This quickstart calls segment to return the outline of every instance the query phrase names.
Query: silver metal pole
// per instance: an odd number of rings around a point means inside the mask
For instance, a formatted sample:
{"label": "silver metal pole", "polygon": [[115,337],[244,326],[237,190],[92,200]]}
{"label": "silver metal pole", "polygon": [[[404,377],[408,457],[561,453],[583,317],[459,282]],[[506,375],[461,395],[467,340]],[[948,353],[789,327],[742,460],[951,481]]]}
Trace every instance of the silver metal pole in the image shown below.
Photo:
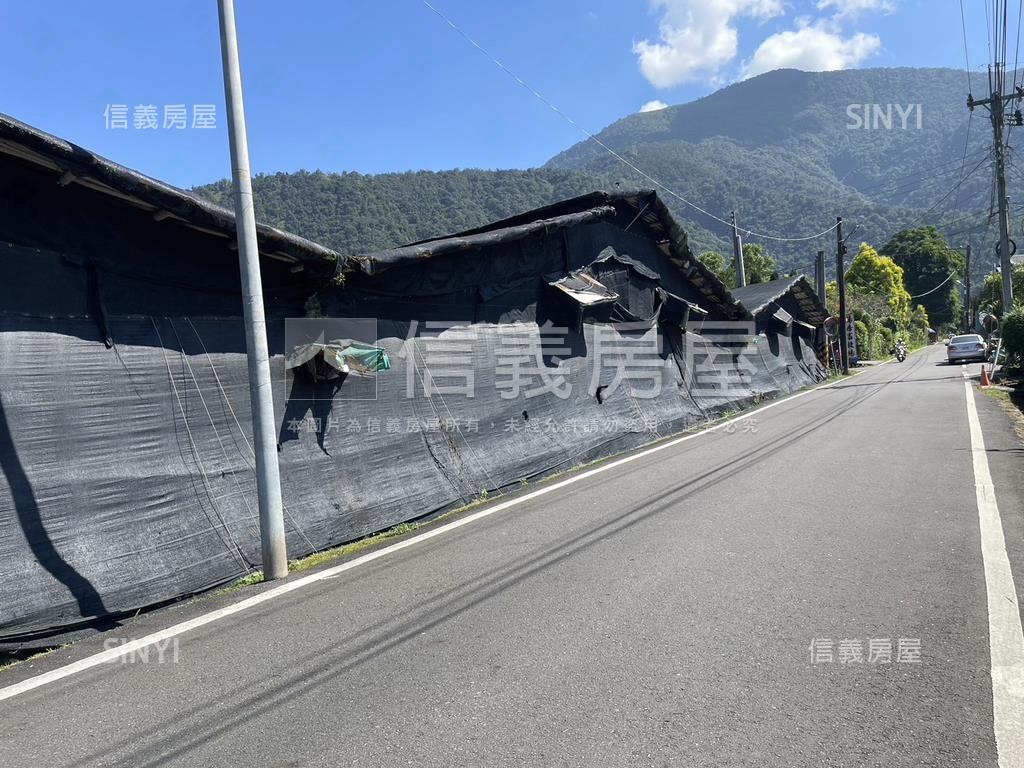
{"label": "silver metal pole", "polygon": [[820,300],[823,305],[827,304],[825,268],[825,251],[819,250],[816,255],[815,268],[815,281],[816,291]]}
{"label": "silver metal pole", "polygon": [[286,577],[288,570],[276,438],[275,419],[256,229],[233,0],[218,0],[225,93],[228,116],[228,129],[235,196],[235,212],[252,410],[263,571],[265,580]]}
{"label": "silver metal pole", "polygon": [[738,229],[736,213],[737,212],[733,211],[731,217],[734,254],[735,275],[736,287],[746,287],[746,278],[742,239]]}

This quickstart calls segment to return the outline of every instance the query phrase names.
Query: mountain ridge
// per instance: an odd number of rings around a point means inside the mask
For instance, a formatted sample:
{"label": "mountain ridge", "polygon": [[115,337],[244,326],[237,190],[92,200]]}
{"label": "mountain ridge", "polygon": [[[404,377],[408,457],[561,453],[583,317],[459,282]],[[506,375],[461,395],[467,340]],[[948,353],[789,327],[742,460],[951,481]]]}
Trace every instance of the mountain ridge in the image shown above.
{"label": "mountain ridge", "polygon": [[[639,175],[590,139],[567,148],[539,168],[501,171],[461,170],[372,175],[307,172],[262,174],[253,179],[259,218],[348,253],[377,250],[473,227],[563,198],[602,188],[655,186],[687,230],[695,251],[730,249],[728,228],[720,221],[698,212],[690,202],[724,220],[737,209],[741,227],[782,239],[747,237],[748,241],[762,242],[786,268],[801,268],[813,261],[815,250],[835,251],[830,238],[798,239],[827,229],[843,214],[853,237],[881,246],[898,230],[916,224],[934,224],[953,237],[974,236],[980,253],[994,242],[986,213],[991,183],[986,148],[991,141],[986,120],[966,110],[966,73],[951,69],[880,68],[817,73],[781,69],[736,83],[693,101],[622,118],[595,134],[599,140],[645,173]],[[919,105],[920,118],[901,128],[893,124],[855,128],[853,116],[862,105]],[[195,187],[195,191],[219,202],[230,202],[230,181]],[[1011,197],[1018,200],[1024,187],[1024,173],[1016,169],[1011,181]]]}

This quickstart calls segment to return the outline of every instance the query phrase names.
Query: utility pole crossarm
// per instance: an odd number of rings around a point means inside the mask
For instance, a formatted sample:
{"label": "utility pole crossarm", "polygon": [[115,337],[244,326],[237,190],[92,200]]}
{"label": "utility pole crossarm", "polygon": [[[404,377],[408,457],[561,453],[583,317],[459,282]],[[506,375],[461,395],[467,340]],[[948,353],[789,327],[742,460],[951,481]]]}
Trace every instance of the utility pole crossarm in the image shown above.
{"label": "utility pole crossarm", "polygon": [[968,93],[967,104],[968,108],[973,111],[974,108],[982,106],[987,107],[997,104],[1001,107],[1007,103],[1015,100],[1019,102],[1024,98],[1024,88],[1018,86],[1014,93],[1005,95],[995,94],[985,99],[974,99],[972,95]]}

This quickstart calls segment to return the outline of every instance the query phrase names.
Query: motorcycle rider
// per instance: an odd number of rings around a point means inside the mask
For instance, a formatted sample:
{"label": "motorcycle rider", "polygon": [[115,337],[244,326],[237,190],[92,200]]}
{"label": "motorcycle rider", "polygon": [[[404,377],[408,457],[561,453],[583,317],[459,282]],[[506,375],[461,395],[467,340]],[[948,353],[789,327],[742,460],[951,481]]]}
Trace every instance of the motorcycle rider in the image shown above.
{"label": "motorcycle rider", "polygon": [[897,340],[894,347],[893,352],[898,362],[902,362],[905,360],[907,353],[907,347],[901,336]]}

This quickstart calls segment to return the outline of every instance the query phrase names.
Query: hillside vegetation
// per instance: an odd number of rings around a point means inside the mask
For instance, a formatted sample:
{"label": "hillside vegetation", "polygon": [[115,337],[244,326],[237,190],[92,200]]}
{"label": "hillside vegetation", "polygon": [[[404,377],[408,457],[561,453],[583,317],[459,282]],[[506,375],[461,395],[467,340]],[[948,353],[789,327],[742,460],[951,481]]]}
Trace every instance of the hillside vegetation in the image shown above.
{"label": "hillside vegetation", "polygon": [[[368,252],[464,229],[597,188],[664,186],[662,196],[688,229],[695,251],[730,251],[728,227],[683,202],[682,197],[723,218],[736,209],[742,226],[762,233],[792,238],[824,231],[842,214],[852,243],[867,241],[880,247],[901,229],[933,224],[956,246],[973,237],[978,275],[991,269],[994,228],[987,217],[991,199],[990,137],[985,112],[970,117],[965,105],[967,84],[964,72],[941,69],[877,69],[819,73],[779,70],[725,88],[700,100],[655,112],[632,115],[604,129],[597,138],[647,175],[638,174],[593,141],[576,144],[539,169],[498,171],[462,170],[374,175],[298,171],[257,176],[254,182],[258,218],[347,253]],[[794,243],[748,236],[747,242],[761,242],[784,269],[808,269],[818,248],[834,253],[834,235]],[[230,182],[222,181],[195,190],[219,203],[230,203]],[[1011,199],[1018,200],[1024,190],[1024,173],[1011,166]]]}

